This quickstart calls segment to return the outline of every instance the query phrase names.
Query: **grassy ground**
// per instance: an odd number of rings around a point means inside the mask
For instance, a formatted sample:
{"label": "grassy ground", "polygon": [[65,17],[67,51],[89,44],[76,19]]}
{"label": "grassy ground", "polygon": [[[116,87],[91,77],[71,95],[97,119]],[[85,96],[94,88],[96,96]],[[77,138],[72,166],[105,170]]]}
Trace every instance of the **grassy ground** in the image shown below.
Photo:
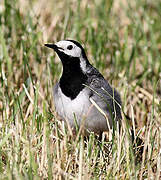
{"label": "grassy ground", "polygon": [[[161,0],[152,1],[146,0],[135,1],[125,0],[76,1],[72,0],[66,1],[62,1],[56,0],[52,1],[36,0],[32,1],[20,0],[1,0],[0,3],[0,179],[100,179],[159,179],[161,167],[161,104],[160,100],[161,94],[161,10]],[[144,141],[144,149],[140,158],[136,158],[136,154],[133,150],[128,129],[129,127],[126,118],[123,118],[122,125],[122,131],[115,134],[110,141],[107,141],[107,133],[103,138],[101,144],[92,133],[88,140],[84,141],[83,137],[79,134],[73,139],[69,129],[65,127],[63,122],[59,121],[54,110],[52,88],[55,83],[60,77],[62,66],[58,59],[52,51],[44,47],[44,43],[49,42],[55,42],[66,38],[70,38],[80,41],[84,46],[86,50],[90,61],[120,93],[123,101],[123,111],[129,115],[132,119],[134,131]]]}

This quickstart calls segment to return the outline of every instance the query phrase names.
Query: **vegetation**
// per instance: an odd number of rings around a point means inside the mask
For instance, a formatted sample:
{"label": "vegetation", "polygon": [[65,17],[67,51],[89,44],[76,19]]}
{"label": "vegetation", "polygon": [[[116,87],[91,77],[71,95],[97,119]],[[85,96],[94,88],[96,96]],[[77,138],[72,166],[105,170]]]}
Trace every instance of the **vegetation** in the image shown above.
{"label": "vegetation", "polygon": [[[138,1],[122,0],[79,1],[71,0],[66,1],[52,0],[48,1],[40,0],[1,0],[0,3],[0,179],[120,179],[160,179],[161,159],[161,99],[161,25],[160,21],[161,17],[161,1],[142,0]],[[121,132],[118,131],[108,140],[108,133],[105,133],[100,143],[93,133],[90,134],[89,138],[85,141],[79,130],[74,138],[72,135],[70,129],[66,127],[62,121],[60,121],[54,110],[53,97],[53,86],[60,77],[62,66],[54,52],[44,47],[44,43],[55,42],[66,38],[80,41],[84,46],[88,55],[89,60],[120,93],[123,101],[123,111],[131,117],[135,137],[138,136],[143,140],[144,149],[142,154],[137,155],[137,152],[133,148],[129,129],[130,123],[123,115]]]}

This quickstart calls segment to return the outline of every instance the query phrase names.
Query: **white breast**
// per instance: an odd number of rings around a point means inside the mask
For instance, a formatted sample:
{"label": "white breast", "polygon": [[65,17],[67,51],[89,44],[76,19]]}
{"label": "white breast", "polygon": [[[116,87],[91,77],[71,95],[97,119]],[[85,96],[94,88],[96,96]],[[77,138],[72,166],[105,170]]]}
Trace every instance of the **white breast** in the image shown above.
{"label": "white breast", "polygon": [[54,102],[56,110],[58,114],[63,120],[67,120],[69,123],[71,127],[75,127],[75,123],[74,119],[78,120],[77,121],[77,123],[80,127],[82,119],[85,119],[85,127],[89,130],[97,133],[108,130],[107,123],[107,122],[105,118],[90,102],[88,92],[86,88],[81,91],[77,97],[73,100],[72,100],[64,95],[61,90],[59,86],[57,86],[57,90],[55,90],[54,98]]}
{"label": "white breast", "polygon": [[72,100],[64,95],[61,90],[62,89],[58,88],[57,95],[54,95],[54,101],[56,110],[61,118],[68,120],[71,126],[74,126],[75,124],[73,120],[75,115],[78,125],[82,124],[81,123],[81,120],[86,114],[87,113],[89,108],[91,104],[89,100],[88,96],[85,90],[82,90],[77,97],[73,100]]}

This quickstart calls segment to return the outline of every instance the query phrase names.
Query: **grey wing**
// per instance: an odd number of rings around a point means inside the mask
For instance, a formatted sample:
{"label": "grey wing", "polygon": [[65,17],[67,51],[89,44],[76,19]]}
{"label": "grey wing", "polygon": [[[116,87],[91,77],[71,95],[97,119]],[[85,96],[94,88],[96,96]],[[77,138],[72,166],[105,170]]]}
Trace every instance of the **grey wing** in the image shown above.
{"label": "grey wing", "polygon": [[108,119],[109,117],[111,120],[110,119],[111,123],[113,118],[114,120],[118,120],[121,119],[121,101],[119,93],[113,88],[109,85],[109,83],[102,77],[98,77],[100,78],[93,78],[89,86],[90,86],[90,97],[104,112],[104,113],[108,115]]}

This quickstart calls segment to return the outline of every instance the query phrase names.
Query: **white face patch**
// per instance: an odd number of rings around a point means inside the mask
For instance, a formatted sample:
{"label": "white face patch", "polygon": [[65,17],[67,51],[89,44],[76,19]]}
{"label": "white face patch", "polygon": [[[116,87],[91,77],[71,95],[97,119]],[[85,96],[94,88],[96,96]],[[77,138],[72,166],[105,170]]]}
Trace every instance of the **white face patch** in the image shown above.
{"label": "white face patch", "polygon": [[85,73],[87,71],[86,68],[86,62],[82,57],[81,55],[80,60],[80,66],[83,72]]}
{"label": "white face patch", "polygon": [[63,49],[59,49],[59,51],[61,51],[70,56],[77,57],[81,57],[81,49],[72,42],[70,41],[61,40],[63,41],[60,41],[54,44],[57,46]]}

